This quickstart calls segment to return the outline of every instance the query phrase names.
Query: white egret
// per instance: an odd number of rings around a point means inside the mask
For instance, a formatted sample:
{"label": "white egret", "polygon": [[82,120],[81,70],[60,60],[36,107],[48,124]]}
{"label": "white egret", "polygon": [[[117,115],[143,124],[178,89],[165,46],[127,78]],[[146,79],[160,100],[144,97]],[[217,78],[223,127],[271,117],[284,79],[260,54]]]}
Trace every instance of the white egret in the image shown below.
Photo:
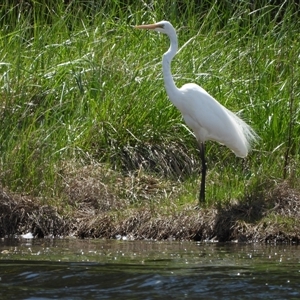
{"label": "white egret", "polygon": [[251,144],[256,141],[258,137],[252,128],[241,119],[237,115],[230,111],[222,105],[210,95],[201,87],[193,83],[188,83],[179,88],[176,87],[171,72],[171,62],[178,50],[178,43],[176,31],[170,22],[166,21],[161,21],[155,24],[134,26],[138,29],[145,29],[157,31],[166,34],[170,39],[170,47],[167,52],[163,55],[162,63],[165,88],[172,103],[180,110],[187,125],[193,130],[200,147],[200,155],[202,162],[202,174],[199,197],[199,202],[205,202],[205,180],[206,174],[205,145],[205,141],[209,140],[216,141],[225,145],[233,151],[236,156],[243,158],[247,156],[248,152],[251,148]]}

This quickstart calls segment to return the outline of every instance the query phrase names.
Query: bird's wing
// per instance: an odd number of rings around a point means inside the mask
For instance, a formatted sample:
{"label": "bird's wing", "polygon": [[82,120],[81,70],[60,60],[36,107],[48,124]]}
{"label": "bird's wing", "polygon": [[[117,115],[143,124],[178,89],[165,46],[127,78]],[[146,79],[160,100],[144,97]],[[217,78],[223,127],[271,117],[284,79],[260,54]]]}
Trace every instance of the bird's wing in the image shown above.
{"label": "bird's wing", "polygon": [[193,130],[198,140],[203,142],[207,140],[213,140],[225,145],[235,152],[235,154],[242,157],[246,156],[250,147],[249,141],[253,138],[251,127],[233,113],[227,109],[217,101],[202,88],[195,84],[186,84],[179,90],[182,94],[182,102],[179,108],[187,125]]}
{"label": "bird's wing", "polygon": [[178,107],[187,123],[195,132],[195,135],[201,129],[205,131],[207,136],[202,138],[207,139],[212,139],[217,141],[221,141],[219,135],[226,131],[226,127],[230,126],[230,118],[226,111],[226,108],[217,101],[202,88],[195,84],[185,84],[180,90],[182,94],[183,98],[181,107]]}

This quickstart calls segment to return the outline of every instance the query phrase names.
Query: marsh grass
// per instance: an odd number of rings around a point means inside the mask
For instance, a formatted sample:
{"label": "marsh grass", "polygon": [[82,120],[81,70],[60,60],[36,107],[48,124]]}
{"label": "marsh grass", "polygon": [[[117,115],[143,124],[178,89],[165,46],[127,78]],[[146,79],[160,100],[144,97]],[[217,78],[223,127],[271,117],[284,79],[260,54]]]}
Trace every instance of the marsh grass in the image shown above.
{"label": "marsh grass", "polygon": [[[173,182],[170,186],[177,185],[179,191],[168,198],[179,203],[195,203],[198,188],[199,162],[197,146],[193,135],[183,123],[180,114],[168,100],[164,89],[161,65],[161,57],[170,44],[165,36],[155,33],[135,31],[131,25],[169,19],[178,30],[180,50],[172,65],[173,74],[178,86],[188,82],[197,82],[229,109],[238,113],[255,129],[261,138],[248,158],[244,161],[236,158],[228,149],[215,143],[207,142],[208,160],[207,197],[211,204],[246,198],[260,189],[265,181],[277,182],[287,178],[293,187],[298,183],[300,142],[299,105],[300,88],[299,81],[299,18],[296,4],[270,5],[268,1],[260,7],[255,7],[246,1],[240,1],[238,5],[231,5],[227,2],[216,2],[204,1],[199,5],[173,1],[162,8],[156,0],[148,4],[142,1],[126,5],[118,1],[108,1],[101,5],[93,1],[82,4],[78,1],[71,1],[68,6],[61,3],[54,7],[41,2],[15,4],[7,3],[1,7],[0,94],[1,100],[0,119],[1,184],[14,191],[42,197],[46,202],[54,198],[64,200],[64,184],[70,175],[62,171],[65,164],[74,161],[82,166],[100,162],[115,171],[127,176],[141,170],[163,182]],[[128,196],[138,202],[138,192]],[[116,178],[112,176],[112,188]]]}

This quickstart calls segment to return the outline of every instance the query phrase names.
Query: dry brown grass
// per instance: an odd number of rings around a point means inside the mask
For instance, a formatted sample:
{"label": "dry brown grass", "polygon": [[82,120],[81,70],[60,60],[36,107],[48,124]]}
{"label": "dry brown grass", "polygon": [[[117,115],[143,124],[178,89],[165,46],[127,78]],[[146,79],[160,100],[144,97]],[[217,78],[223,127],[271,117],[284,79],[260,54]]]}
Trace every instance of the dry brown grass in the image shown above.
{"label": "dry brown grass", "polygon": [[146,174],[141,170],[130,175],[125,176],[99,165],[95,165],[81,167],[72,165],[65,166],[62,172],[64,180],[64,198],[68,206],[68,210],[60,209],[47,205],[42,205],[41,199],[11,193],[1,187],[0,194],[0,237],[27,233],[29,231],[38,237],[75,235],[81,238],[116,238],[161,240],[168,239],[184,240],[211,241],[266,242],[300,242],[300,192],[290,187],[287,182],[269,186],[265,192],[258,192],[241,201],[218,207],[212,207],[205,209],[196,209],[190,205],[179,206],[175,200],[178,192],[172,183]]}
{"label": "dry brown grass", "polygon": [[107,214],[98,214],[91,222],[87,222],[87,219],[92,220],[88,217],[81,219],[81,226],[79,227],[78,234],[81,237],[91,236],[95,237],[114,238],[119,238],[123,237],[131,239],[144,239],[163,240],[167,239],[178,240],[202,240],[203,238],[212,239],[214,236],[213,227],[214,229],[214,217],[217,211],[213,210],[207,210],[206,213],[200,211],[196,211],[192,208],[188,208],[178,213],[168,214],[160,214],[149,209],[140,208],[140,209],[131,210],[127,217],[122,216],[124,215],[115,216]]}
{"label": "dry brown grass", "polygon": [[39,199],[8,192],[1,187],[0,190],[0,237],[12,236],[28,232],[32,232],[34,236],[38,237],[55,236],[62,236],[70,234],[72,230],[72,220],[62,216],[58,213],[56,208],[48,205],[43,205]]}
{"label": "dry brown grass", "polygon": [[224,229],[222,230],[228,234],[220,234],[224,240],[232,240],[252,242],[292,242],[299,243],[300,239],[300,191],[290,187],[287,182],[283,182],[272,187],[264,194],[257,195],[247,201],[231,205],[219,211],[218,221],[221,225],[217,227]]}

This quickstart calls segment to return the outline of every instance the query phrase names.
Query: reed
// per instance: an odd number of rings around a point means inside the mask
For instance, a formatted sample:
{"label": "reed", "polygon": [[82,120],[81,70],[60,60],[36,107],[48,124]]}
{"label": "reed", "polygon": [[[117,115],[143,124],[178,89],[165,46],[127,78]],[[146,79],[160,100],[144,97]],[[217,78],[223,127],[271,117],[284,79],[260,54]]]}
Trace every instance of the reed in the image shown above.
{"label": "reed", "polygon": [[129,1],[125,4],[121,1],[72,1],[54,6],[46,1],[20,2],[7,1],[1,6],[0,55],[0,146],[1,184],[11,190],[47,198],[60,198],[64,165],[72,160],[84,165],[97,161],[126,174],[142,168],[151,175],[182,181],[183,189],[179,201],[195,202],[198,185],[199,162],[197,146],[193,136],[184,124],[179,113],[168,100],[164,89],[161,65],[161,55],[167,50],[169,41],[166,37],[158,34],[135,31],[131,25],[168,19],[178,30],[180,50],[172,65],[173,74],[178,86],[188,82],[195,82],[202,86],[220,102],[231,110],[238,112],[257,132],[262,139],[245,161],[238,159],[227,149],[215,143],[207,143],[209,171],[207,189],[207,197],[211,202],[247,198],[263,186],[265,182],[288,179],[291,184],[295,185],[299,176],[300,127],[299,120],[300,79],[299,60],[300,55],[299,18],[297,5],[286,2],[280,5],[270,5],[268,1],[256,7],[248,1],[240,1],[235,5],[231,5],[231,1],[203,1],[199,4],[192,4],[188,1],[168,1],[162,6],[157,2]]}

